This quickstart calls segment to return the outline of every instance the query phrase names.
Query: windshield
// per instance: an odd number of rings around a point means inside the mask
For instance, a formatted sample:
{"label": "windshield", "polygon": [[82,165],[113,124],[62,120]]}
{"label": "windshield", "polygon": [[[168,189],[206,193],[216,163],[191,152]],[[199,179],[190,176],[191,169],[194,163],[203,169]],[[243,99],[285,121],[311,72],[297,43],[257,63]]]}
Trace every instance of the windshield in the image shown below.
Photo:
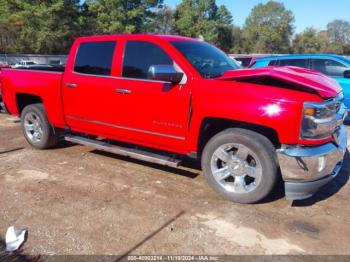
{"label": "windshield", "polygon": [[217,48],[205,42],[193,41],[172,41],[171,43],[179,52],[183,54],[188,61],[195,67],[202,77],[207,78],[215,78],[221,76],[225,72],[229,70],[235,70],[241,68],[234,59],[231,58],[223,52]]}

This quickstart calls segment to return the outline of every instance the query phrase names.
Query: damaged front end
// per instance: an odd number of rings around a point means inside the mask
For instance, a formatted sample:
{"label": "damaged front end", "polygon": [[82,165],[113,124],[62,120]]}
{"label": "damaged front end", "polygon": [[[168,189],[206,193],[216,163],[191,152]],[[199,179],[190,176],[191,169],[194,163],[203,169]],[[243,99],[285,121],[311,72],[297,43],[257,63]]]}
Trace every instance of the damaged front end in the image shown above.
{"label": "damaged front end", "polygon": [[300,141],[323,141],[328,138],[329,143],[322,143],[314,146],[298,144],[288,145],[282,144],[280,149],[277,150],[277,154],[281,171],[282,177],[285,183],[285,191],[287,199],[294,200],[299,200],[309,198],[323,186],[327,184],[337,176],[341,169],[347,146],[347,136],[346,129],[343,122],[347,114],[343,101],[343,96],[341,88],[335,80],[314,71],[292,67],[269,67],[250,70],[231,71],[224,74],[220,79],[270,86],[280,88],[296,90],[317,95],[318,97],[322,98],[322,102],[314,102],[304,101],[300,125]]}

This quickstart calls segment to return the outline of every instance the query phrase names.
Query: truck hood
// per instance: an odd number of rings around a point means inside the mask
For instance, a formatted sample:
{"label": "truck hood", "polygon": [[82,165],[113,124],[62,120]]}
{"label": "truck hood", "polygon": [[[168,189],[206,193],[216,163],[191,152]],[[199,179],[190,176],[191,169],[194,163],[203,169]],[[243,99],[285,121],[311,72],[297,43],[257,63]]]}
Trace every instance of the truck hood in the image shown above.
{"label": "truck hood", "polygon": [[[225,72],[222,76],[216,79],[223,80],[234,80],[238,81],[259,83],[259,80],[270,79],[286,84],[286,88],[291,88],[317,94],[323,98],[332,98],[337,96],[342,90],[337,81],[318,72],[306,69],[295,67],[266,67],[262,68],[252,68],[229,71]],[[269,82],[266,81],[262,84],[269,85]],[[278,87],[284,87],[280,83]],[[275,83],[271,83],[272,87]]]}

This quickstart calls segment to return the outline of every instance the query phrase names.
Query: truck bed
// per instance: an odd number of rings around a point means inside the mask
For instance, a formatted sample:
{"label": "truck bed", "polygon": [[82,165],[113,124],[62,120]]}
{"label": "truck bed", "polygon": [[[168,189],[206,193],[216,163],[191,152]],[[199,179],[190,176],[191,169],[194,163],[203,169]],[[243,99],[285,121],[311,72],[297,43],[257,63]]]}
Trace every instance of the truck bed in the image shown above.
{"label": "truck bed", "polygon": [[4,69],[2,72],[2,86],[3,100],[5,101],[5,105],[7,109],[11,114],[19,116],[21,111],[21,97],[30,96],[35,97],[44,103],[50,122],[59,127],[64,127],[63,109],[61,95],[61,84],[63,73],[64,72],[43,70],[48,68],[42,68],[42,70],[30,69]]}

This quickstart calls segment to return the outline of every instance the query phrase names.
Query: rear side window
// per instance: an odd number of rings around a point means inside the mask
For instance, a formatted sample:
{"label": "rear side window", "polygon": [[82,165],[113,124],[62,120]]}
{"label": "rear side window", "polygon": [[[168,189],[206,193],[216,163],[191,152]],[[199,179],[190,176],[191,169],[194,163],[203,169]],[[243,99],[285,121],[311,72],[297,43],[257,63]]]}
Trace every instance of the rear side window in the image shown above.
{"label": "rear side window", "polygon": [[308,68],[308,59],[286,59],[284,60],[280,60],[279,66],[293,66],[303,68]]}
{"label": "rear side window", "polygon": [[313,59],[312,63],[313,65],[313,69],[329,76],[338,77],[343,77],[344,73],[344,71],[349,69],[348,67],[344,65],[339,62],[329,59]]}
{"label": "rear side window", "polygon": [[79,73],[99,75],[111,75],[111,70],[112,64],[114,51],[116,46],[116,41],[109,41],[107,42],[93,42],[81,43],[78,49],[77,55],[75,60],[74,71]]}
{"label": "rear side window", "polygon": [[244,67],[248,67],[250,64],[252,60],[252,58],[241,58],[237,57],[239,58],[235,58],[235,60],[240,61],[242,66]]}
{"label": "rear side window", "polygon": [[273,60],[269,62],[269,66],[277,66],[279,61],[277,60]]}
{"label": "rear side window", "polygon": [[126,45],[124,56],[123,67],[123,77],[132,78],[143,79],[147,79],[149,68],[153,65],[173,65],[173,60],[158,46],[154,44],[149,42],[139,41],[128,41]]}

